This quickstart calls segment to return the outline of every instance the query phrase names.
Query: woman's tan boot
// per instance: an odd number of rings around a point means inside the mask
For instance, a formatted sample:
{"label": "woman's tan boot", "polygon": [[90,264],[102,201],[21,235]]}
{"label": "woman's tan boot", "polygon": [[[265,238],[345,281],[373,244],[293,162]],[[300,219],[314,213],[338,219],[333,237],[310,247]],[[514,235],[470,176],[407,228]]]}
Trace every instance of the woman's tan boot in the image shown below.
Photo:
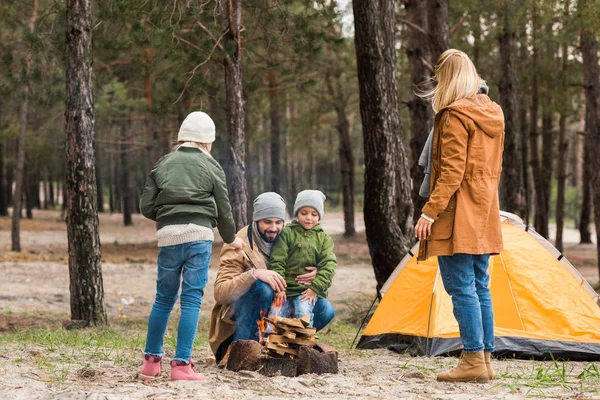
{"label": "woman's tan boot", "polygon": [[458,366],[449,371],[438,374],[437,379],[438,381],[459,382],[486,382],[489,380],[488,371],[484,358],[484,351],[479,351],[477,352],[463,352]]}
{"label": "woman's tan boot", "polygon": [[491,362],[491,352],[484,352],[484,358],[486,366],[488,372],[488,376],[489,380],[493,380],[496,379],[495,375]]}

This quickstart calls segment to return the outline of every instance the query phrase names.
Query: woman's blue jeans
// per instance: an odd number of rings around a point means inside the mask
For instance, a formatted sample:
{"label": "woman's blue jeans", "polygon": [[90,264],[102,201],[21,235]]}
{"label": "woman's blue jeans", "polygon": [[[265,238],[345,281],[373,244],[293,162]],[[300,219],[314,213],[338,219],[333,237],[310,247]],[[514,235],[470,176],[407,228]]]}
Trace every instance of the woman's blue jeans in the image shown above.
{"label": "woman's blue jeans", "polygon": [[144,353],[156,356],[163,356],[163,342],[169,316],[177,299],[181,282],[181,293],[180,300],[181,314],[178,327],[177,344],[174,360],[189,362],[191,358],[193,346],[198,324],[200,308],[205,286],[208,280],[208,269],[212,252],[212,241],[197,241],[172,246],[160,247],[158,257],[158,271],[155,301],[149,318],[146,345]]}
{"label": "woman's blue jeans", "polygon": [[456,254],[452,256],[438,256],[438,262],[444,287],[452,299],[454,315],[459,325],[460,336],[463,344],[464,350],[468,352],[485,351],[494,351],[494,317],[492,301],[489,287],[488,263],[490,255]]}

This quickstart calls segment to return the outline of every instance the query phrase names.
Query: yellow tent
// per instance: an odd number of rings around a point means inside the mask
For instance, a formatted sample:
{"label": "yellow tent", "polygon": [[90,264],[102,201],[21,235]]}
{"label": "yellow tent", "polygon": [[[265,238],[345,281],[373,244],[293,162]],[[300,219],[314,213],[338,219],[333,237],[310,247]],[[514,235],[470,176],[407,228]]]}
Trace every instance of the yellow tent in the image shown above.
{"label": "yellow tent", "polygon": [[[515,215],[502,212],[501,217],[505,251],[490,258],[489,272],[495,317],[495,331],[496,355],[544,358],[551,356],[577,360],[600,360],[600,308],[598,304],[598,295],[566,258],[546,240],[527,226]],[[461,348],[458,325],[453,315],[451,299],[444,289],[435,257],[417,264],[418,243],[401,262],[382,289],[382,301],[365,329],[357,347],[362,348],[391,348],[417,355],[432,356],[457,353]]]}

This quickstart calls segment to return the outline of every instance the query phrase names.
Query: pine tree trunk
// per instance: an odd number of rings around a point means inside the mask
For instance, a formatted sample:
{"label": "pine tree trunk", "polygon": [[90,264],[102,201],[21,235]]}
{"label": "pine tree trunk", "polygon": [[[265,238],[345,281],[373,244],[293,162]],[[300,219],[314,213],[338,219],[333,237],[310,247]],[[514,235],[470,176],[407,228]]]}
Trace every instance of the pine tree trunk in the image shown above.
{"label": "pine tree trunk", "polygon": [[[29,87],[28,78],[26,77],[22,88],[20,112],[20,132],[18,140],[18,144],[15,174],[15,188],[13,196],[13,209],[11,235],[12,241],[11,251],[21,252],[20,235],[20,227],[21,209],[23,196],[24,180],[25,155],[26,147],[28,99],[29,95]],[[31,61],[29,53],[26,62],[26,69],[28,70]],[[34,10],[37,10],[37,0],[34,0]]]}
{"label": "pine tree trunk", "polygon": [[[556,212],[555,216],[556,222],[556,231],[555,246],[561,253],[563,250],[564,209],[565,201],[565,192],[568,145],[566,141],[566,121],[568,109],[568,100],[569,102],[568,89],[566,86],[567,78],[567,60],[568,52],[567,45],[563,43],[561,59],[561,75],[560,84],[564,98],[562,99],[560,116],[559,121],[558,156],[557,175],[557,189]],[[565,21],[568,17],[568,9],[567,7]]]}
{"label": "pine tree trunk", "polygon": [[365,186],[364,213],[367,239],[379,290],[408,251],[413,241],[413,208],[411,196],[411,180],[403,142],[403,135],[399,116],[397,82],[397,59],[395,47],[395,2],[391,0],[353,0],[355,31],[355,43],[357,59],[361,116],[363,128],[365,167]]}
{"label": "pine tree trunk", "polygon": [[120,190],[122,197],[122,204],[123,220],[124,226],[129,226],[133,225],[132,217],[133,201],[131,182],[129,159],[131,157],[130,146],[126,144],[127,140],[128,123],[124,122],[121,125],[121,130],[120,163],[121,167],[120,172],[121,172],[120,179]]}
{"label": "pine tree trunk", "polygon": [[281,189],[280,184],[280,160],[281,154],[280,144],[281,140],[280,115],[277,87],[277,79],[274,70],[271,68],[267,71],[269,86],[270,115],[271,127],[271,191],[279,193]]}
{"label": "pine tree trunk", "polygon": [[589,136],[590,174],[593,197],[594,219],[596,231],[598,262],[598,267],[600,272],[600,157],[597,156],[600,150],[600,105],[599,101],[600,93],[600,80],[598,52],[598,43],[595,37],[591,33],[584,29],[581,33],[580,40],[580,47],[583,59],[586,114],[586,135]]}
{"label": "pine tree trunk", "polygon": [[4,144],[0,142],[0,216],[8,216],[8,198],[7,194],[9,190],[8,186],[5,182],[5,163],[4,161],[5,157],[5,153]]}
{"label": "pine tree trunk", "polygon": [[[519,100],[520,145],[522,162],[521,165],[521,175],[524,188],[525,204],[524,214],[520,216],[528,225],[530,218],[532,200],[530,183],[529,164],[528,126],[527,115],[527,96],[522,93],[518,96]],[[527,47],[526,34],[524,30],[521,32],[520,45],[520,51],[519,55],[520,67],[529,62],[529,53]],[[521,80],[521,92],[524,92],[525,84]]]}
{"label": "pine tree trunk", "polygon": [[542,209],[538,214],[536,211],[536,229],[544,238],[549,238],[550,201],[553,167],[554,146],[553,145],[553,118],[549,104],[553,100],[547,99],[544,108],[542,120],[542,159],[545,163],[540,164],[542,181],[541,186],[543,193],[541,197],[543,198]]}
{"label": "pine tree trunk", "polygon": [[54,177],[52,174],[49,178],[49,204],[51,209],[54,209],[55,207],[55,202]]}
{"label": "pine tree trunk", "polygon": [[95,120],[92,87],[92,29],[91,0],[67,0],[66,11],[66,100],[65,123],[66,139],[67,213],[71,306],[71,319],[84,321],[91,325],[104,324],[108,321],[105,309],[102,275],[98,216],[96,208],[96,195],[94,141]]}
{"label": "pine tree trunk", "polygon": [[530,128],[529,139],[530,155],[535,194],[535,210],[534,225],[536,230],[541,233],[544,225],[543,220],[543,214],[545,201],[544,196],[543,184],[539,154],[538,137],[537,124],[539,105],[539,98],[538,87],[539,83],[538,70],[538,57],[539,59],[537,44],[538,27],[537,20],[537,5],[534,1],[532,13],[532,23],[533,27],[532,40],[532,46],[533,50],[531,63],[532,81],[530,112]]}
{"label": "pine tree trunk", "polygon": [[97,209],[99,213],[104,213],[104,197],[102,181],[101,174],[101,167],[102,163],[100,157],[100,147],[96,145],[96,160],[95,171],[96,177],[95,175],[97,190]]}
{"label": "pine tree trunk", "polygon": [[341,80],[341,71],[337,69],[336,73],[337,93],[334,89],[329,75],[327,81],[328,90],[334,102],[334,107],[337,117],[337,126],[339,142],[339,151],[341,186],[343,198],[343,205],[345,229],[344,237],[350,237],[356,235],[356,230],[354,220],[354,194],[355,182],[354,159],[350,134],[350,125],[347,117],[343,90]]}
{"label": "pine tree trunk", "polygon": [[245,174],[245,116],[243,90],[241,33],[242,19],[242,0],[221,0],[221,6],[223,11],[222,24],[224,32],[227,32],[225,36],[226,43],[225,48],[232,50],[225,58],[225,77],[229,140],[228,149],[228,184],[230,200],[232,205],[232,211],[237,230],[247,225],[247,184]]}
{"label": "pine tree trunk", "polygon": [[514,16],[512,12],[516,6],[512,0],[503,0],[501,12],[502,16],[502,27],[498,38],[500,53],[501,75],[499,81],[499,90],[500,104],[504,112],[505,124],[505,134],[504,151],[508,156],[503,158],[503,170],[500,187],[500,203],[503,210],[520,215],[524,215],[525,209],[524,185],[522,179],[522,170],[517,117],[517,102],[516,97],[517,83],[513,61],[515,54],[515,48],[516,36],[513,25]]}
{"label": "pine tree trunk", "polygon": [[42,176],[43,194],[44,198],[43,199],[43,209],[47,210],[49,207],[49,200],[48,179],[48,172],[47,167],[44,166],[42,170]]}
{"label": "pine tree trunk", "polygon": [[23,186],[24,184],[24,189],[26,212],[26,219],[33,219],[32,209],[33,209],[35,202],[35,185],[34,187],[35,177],[31,176],[29,164],[26,160],[24,171],[24,179]]}
{"label": "pine tree trunk", "polygon": [[[430,102],[419,97],[416,93],[433,89],[429,81],[433,75],[423,62],[431,61],[430,43],[422,33],[414,29],[409,29],[406,46],[406,52],[409,66],[411,83],[408,106],[410,119],[411,133],[410,147],[412,156],[411,175],[413,179],[412,190],[412,198],[415,210],[414,215],[415,223],[420,217],[421,211],[427,200],[418,194],[425,175],[424,168],[418,165],[418,161],[432,126],[434,115]],[[404,4],[406,11],[406,16],[409,21],[427,31],[427,2],[419,0],[406,0]]]}
{"label": "pine tree trunk", "polygon": [[444,51],[450,48],[448,9],[448,0],[421,0],[423,1],[427,1],[427,7],[428,29],[432,40],[431,45],[431,64],[436,65],[439,57]]}

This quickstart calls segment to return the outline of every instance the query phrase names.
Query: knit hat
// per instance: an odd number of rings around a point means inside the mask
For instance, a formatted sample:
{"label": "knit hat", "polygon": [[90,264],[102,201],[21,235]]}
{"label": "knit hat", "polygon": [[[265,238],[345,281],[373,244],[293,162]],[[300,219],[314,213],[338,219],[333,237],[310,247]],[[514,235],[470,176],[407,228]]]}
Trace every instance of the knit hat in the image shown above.
{"label": "knit hat", "polygon": [[256,197],[253,203],[253,221],[257,221],[270,218],[275,218],[285,220],[286,214],[286,205],[284,199],[278,194],[274,192],[265,192]]}
{"label": "knit hat", "polygon": [[321,220],[324,215],[324,202],[326,197],[321,191],[317,190],[305,190],[298,193],[294,206],[294,216],[296,216],[299,210],[304,207],[311,207],[315,209],[318,213]]}
{"label": "knit hat", "polygon": [[215,141],[216,131],[215,125],[212,119],[204,112],[192,112],[186,117],[181,125],[178,135],[178,142],[189,141],[201,143],[211,143]]}

